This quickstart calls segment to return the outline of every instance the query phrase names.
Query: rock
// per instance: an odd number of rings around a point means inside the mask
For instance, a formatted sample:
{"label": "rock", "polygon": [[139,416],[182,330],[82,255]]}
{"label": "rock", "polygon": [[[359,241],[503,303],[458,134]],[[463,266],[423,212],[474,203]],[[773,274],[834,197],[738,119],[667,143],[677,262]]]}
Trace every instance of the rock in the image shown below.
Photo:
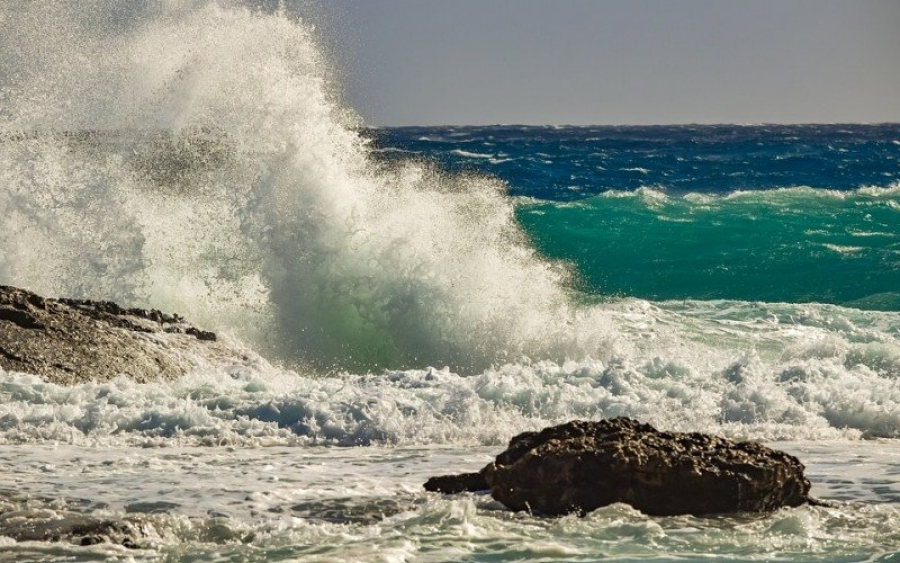
{"label": "rock", "polygon": [[423,486],[427,491],[444,493],[445,494],[453,494],[465,492],[471,492],[488,491],[490,487],[481,471],[480,472],[455,475],[449,475],[434,477],[430,478]]}
{"label": "rock", "polygon": [[153,520],[134,517],[119,519],[93,517],[83,514],[52,511],[18,511],[6,514],[0,513],[0,535],[7,537],[19,542],[61,542],[85,546],[95,545],[105,543],[120,545],[127,548],[149,547],[158,536]]}
{"label": "rock", "polygon": [[742,512],[760,512],[809,503],[810,482],[804,477],[804,466],[794,457],[752,442],[737,442],[700,433],[661,432],[648,425],[624,417],[596,422],[574,421],[537,432],[528,432],[513,438],[508,449],[482,471],[494,498],[512,510],[526,510],[549,515],[586,512],[617,502],[626,503],[649,515],[703,515]]}
{"label": "rock", "polygon": [[[334,524],[351,524],[372,525],[398,514],[414,510],[417,505],[415,500],[398,495],[396,498],[378,499],[363,497],[335,498],[321,498],[305,501],[290,507],[290,514],[295,517],[313,521],[327,522]],[[282,511],[282,507],[273,507],[270,511]]]}
{"label": "rock", "polygon": [[[112,510],[104,503],[92,502],[86,499],[36,496],[31,493],[0,489],[0,540],[6,541],[0,551],[9,550],[8,540],[19,542],[41,542],[88,546],[102,544],[115,545],[133,549],[151,549],[178,541],[183,530],[190,530],[197,541],[229,544],[253,542],[254,535],[246,531],[244,526],[231,526],[227,516],[222,515],[200,518],[177,513],[178,504],[161,501],[136,502],[125,506],[125,514]],[[43,546],[41,550],[54,551],[53,547]],[[142,510],[133,511],[136,506]]]}
{"label": "rock", "polygon": [[153,310],[123,308],[112,302],[45,298],[25,290],[0,285],[0,367],[8,371],[19,371],[38,375],[50,382],[69,385],[86,381],[105,381],[123,374],[139,382],[175,378],[204,365],[231,363],[245,363],[249,360],[243,353],[218,341],[214,333],[201,330],[187,323],[183,318]]}
{"label": "rock", "polygon": [[660,432],[651,426],[625,417],[595,422],[574,421],[537,432],[527,432],[514,437],[506,450],[478,473],[431,478],[425,486],[426,490],[450,493],[480,490],[489,486],[493,498],[515,511],[525,510],[545,515],[582,514],[613,503],[626,503],[649,515],[704,515],[743,512],[760,512],[818,502],[809,497],[810,483],[804,475],[804,466],[794,457],[752,442],[737,442],[701,433]]}

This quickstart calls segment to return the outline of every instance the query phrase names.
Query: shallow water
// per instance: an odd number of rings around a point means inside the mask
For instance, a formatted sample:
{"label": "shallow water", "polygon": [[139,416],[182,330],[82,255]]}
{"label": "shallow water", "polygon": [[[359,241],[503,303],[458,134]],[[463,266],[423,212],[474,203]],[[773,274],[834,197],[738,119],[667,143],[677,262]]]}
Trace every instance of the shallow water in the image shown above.
{"label": "shallow water", "polygon": [[[833,507],[803,507],[762,515],[704,518],[686,517],[648,517],[620,504],[597,510],[585,517],[541,518],[507,512],[487,496],[466,494],[443,497],[420,488],[430,475],[479,469],[499,450],[491,447],[338,448],[330,447],[212,448],[90,448],[67,446],[8,446],[0,455],[0,469],[7,477],[0,503],[21,507],[18,517],[62,516],[64,511],[116,518],[147,513],[143,549],[132,550],[106,545],[86,547],[30,542],[3,544],[0,559],[12,561],[56,561],[101,558],[161,559],[175,561],[300,560],[319,561],[630,561],[647,558],[662,561],[703,561],[713,558],[744,561],[893,561],[900,545],[900,455],[890,442],[781,442],[769,444],[805,459],[815,496],[833,502]],[[12,516],[4,515],[0,527],[9,526]]]}

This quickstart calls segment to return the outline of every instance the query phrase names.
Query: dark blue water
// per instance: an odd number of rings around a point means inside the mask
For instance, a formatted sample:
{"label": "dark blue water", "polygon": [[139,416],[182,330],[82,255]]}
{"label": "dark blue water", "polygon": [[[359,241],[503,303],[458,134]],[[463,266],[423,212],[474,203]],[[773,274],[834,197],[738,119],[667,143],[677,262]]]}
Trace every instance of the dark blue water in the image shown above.
{"label": "dark blue water", "polygon": [[885,186],[900,180],[900,124],[877,125],[657,126],[551,127],[494,126],[490,127],[407,127],[375,130],[375,144],[386,158],[417,155],[438,161],[448,170],[476,170],[498,176],[508,183],[511,194],[554,200],[576,200],[610,190],[634,190],[645,186],[676,194],[692,193],[723,194],[739,190],[756,190],[801,186],[823,189],[848,190],[866,186]]}

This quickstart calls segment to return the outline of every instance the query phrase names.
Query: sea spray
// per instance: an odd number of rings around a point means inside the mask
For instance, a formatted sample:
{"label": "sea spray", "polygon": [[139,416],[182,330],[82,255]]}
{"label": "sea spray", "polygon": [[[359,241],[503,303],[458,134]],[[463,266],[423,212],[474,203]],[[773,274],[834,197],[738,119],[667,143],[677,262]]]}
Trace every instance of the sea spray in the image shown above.
{"label": "sea spray", "polygon": [[[1,279],[49,294],[101,298],[174,310],[219,330],[229,330],[279,361],[323,369],[373,369],[431,364],[470,370],[525,356],[556,358],[602,353],[609,326],[597,314],[571,309],[564,266],[541,259],[523,236],[501,183],[478,176],[448,176],[428,165],[410,162],[388,168],[373,162],[353,114],[334,102],[326,64],[307,25],[282,15],[210,2],[187,7],[164,4],[110,24],[104,2],[87,6],[21,7],[8,14],[5,25],[24,29],[47,28],[47,35],[25,30],[4,39],[13,63],[3,100],[13,118],[3,126],[4,192],[0,199],[6,245],[0,258]],[[589,316],[574,339],[568,325]]]}

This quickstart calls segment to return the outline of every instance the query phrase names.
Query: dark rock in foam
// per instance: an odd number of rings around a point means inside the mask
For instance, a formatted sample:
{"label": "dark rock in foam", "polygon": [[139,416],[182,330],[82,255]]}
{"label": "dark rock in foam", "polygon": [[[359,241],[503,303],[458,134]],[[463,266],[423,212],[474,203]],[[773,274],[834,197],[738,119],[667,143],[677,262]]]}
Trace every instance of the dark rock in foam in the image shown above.
{"label": "dark rock in foam", "polygon": [[480,472],[495,499],[514,510],[525,510],[548,515],[588,512],[621,501],[649,515],[701,515],[743,512],[762,512],[814,502],[809,496],[810,483],[804,475],[804,467],[797,458],[752,442],[737,442],[701,433],[661,432],[648,425],[624,417],[596,422],[574,421],[537,432],[526,432],[513,438],[508,448]]}
{"label": "dark rock in foam", "polygon": [[129,548],[149,547],[156,532],[151,521],[138,518],[112,519],[98,518],[75,513],[63,513],[52,518],[34,514],[20,515],[9,523],[0,523],[0,534],[20,542],[62,542],[85,546],[95,545],[105,543],[120,545]]}
{"label": "dark rock in foam", "polygon": [[242,363],[249,360],[244,354],[218,341],[214,333],[201,330],[189,324],[180,316],[166,314],[156,310],[128,309],[110,302],[45,298],[25,290],[7,286],[0,286],[0,367],[6,370],[36,374],[53,383],[72,384],[90,380],[102,382],[123,374],[139,382],[177,377],[203,364]]}
{"label": "dark rock in foam", "polygon": [[424,484],[424,488],[428,491],[449,494],[453,494],[465,492],[472,492],[485,491],[490,488],[482,472],[470,473],[432,477]]}

